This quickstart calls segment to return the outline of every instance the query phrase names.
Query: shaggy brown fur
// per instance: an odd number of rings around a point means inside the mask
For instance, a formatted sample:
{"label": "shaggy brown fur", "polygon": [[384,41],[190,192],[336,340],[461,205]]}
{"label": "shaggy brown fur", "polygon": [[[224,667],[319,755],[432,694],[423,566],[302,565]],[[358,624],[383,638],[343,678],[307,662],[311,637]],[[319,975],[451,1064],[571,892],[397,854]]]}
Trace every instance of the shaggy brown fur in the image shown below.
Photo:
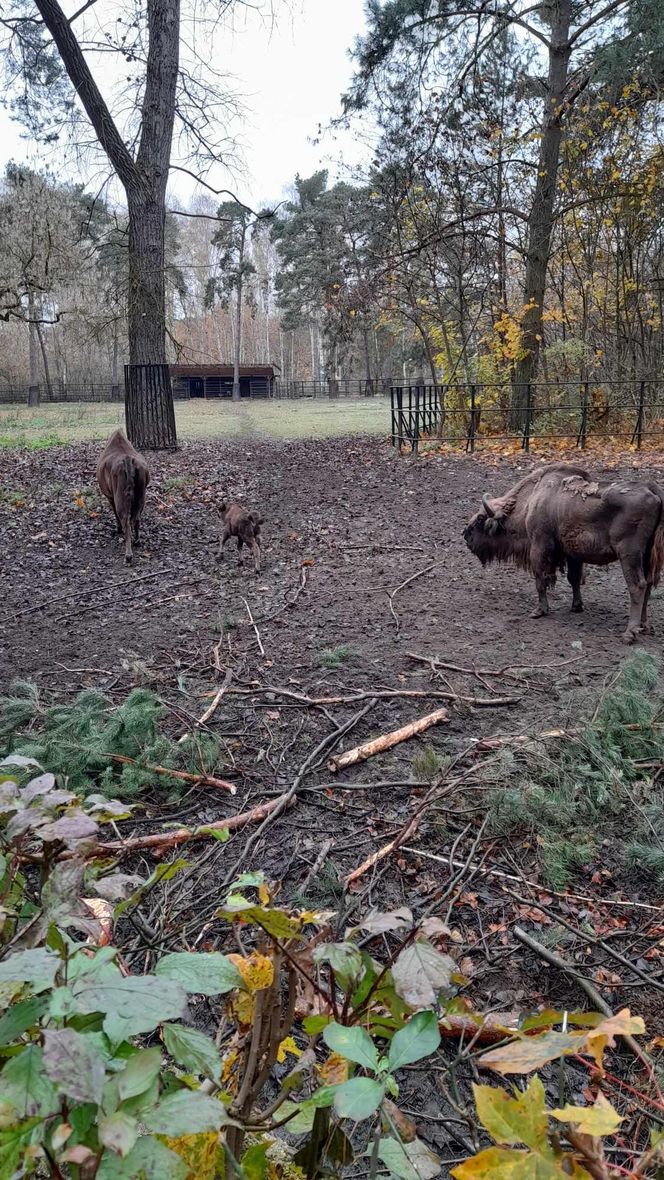
{"label": "shaggy brown fur", "polygon": [[483,497],[484,509],[473,517],[463,533],[468,547],[482,563],[511,561],[522,568],[533,571],[540,601],[533,616],[548,614],[547,590],[555,581],[557,571],[566,571],[573,593],[572,610],[583,610],[580,588],[584,579],[584,564],[604,565],[620,560],[630,596],[630,618],[623,639],[632,643],[638,632],[647,629],[647,607],[651,589],[657,585],[664,565],[664,494],[656,483],[619,483],[603,486],[591,480],[584,469],[564,464],[549,464],[530,474],[500,498]]}
{"label": "shaggy brown fur", "polygon": [[251,548],[254,558],[256,573],[260,572],[261,564],[261,527],[263,520],[257,512],[248,510],[236,501],[229,504],[221,503],[220,512],[224,526],[217,556],[217,560],[223,560],[223,547],[231,537],[237,537],[238,561],[242,564],[242,549],[245,544]]}
{"label": "shaggy brown fur", "polygon": [[137,452],[121,430],[116,430],[109,439],[98,462],[96,474],[100,489],[111,505],[118,525],[118,533],[125,538],[125,559],[128,564],[132,561],[132,535],[134,543],[138,543],[140,519],[144,508],[145,494],[150,479],[148,466],[143,456]]}

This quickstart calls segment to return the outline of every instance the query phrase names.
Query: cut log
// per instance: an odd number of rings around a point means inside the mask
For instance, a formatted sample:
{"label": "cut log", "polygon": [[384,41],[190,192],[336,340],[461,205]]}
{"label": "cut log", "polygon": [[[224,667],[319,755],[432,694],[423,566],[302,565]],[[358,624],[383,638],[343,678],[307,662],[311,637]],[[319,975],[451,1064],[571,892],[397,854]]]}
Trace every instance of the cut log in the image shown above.
{"label": "cut log", "polygon": [[412,722],[390,733],[382,735],[352,749],[329,760],[327,765],[331,773],[367,760],[375,755],[391,748],[425,731],[434,725],[448,721],[448,713],[446,709],[441,708]]}

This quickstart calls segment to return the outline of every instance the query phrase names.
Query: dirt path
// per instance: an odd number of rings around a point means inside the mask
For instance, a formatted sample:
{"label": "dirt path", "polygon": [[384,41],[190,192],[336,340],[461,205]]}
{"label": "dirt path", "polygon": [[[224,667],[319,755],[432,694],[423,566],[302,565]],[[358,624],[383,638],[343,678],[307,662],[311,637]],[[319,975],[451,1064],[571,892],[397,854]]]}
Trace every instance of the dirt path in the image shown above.
{"label": "dirt path", "polygon": [[[570,614],[568,585],[558,584],[549,619],[530,620],[535,593],[529,577],[509,567],[483,570],[465,549],[461,529],[485,490],[500,493],[528,466],[461,458],[397,459],[388,447],[363,438],[310,443],[231,442],[187,445],[175,456],[153,456],[143,542],[131,571],[125,568],[108,512],[94,488],[95,445],[0,454],[0,534],[6,556],[0,575],[0,659],[4,687],[14,678],[34,680],[48,696],[69,697],[86,685],[100,687],[120,701],[135,683],[150,684],[168,705],[170,732],[178,736],[203,712],[226,668],[232,669],[232,690],[257,684],[324,698],[380,688],[431,689],[431,669],[410,654],[437,657],[460,668],[523,666],[519,680],[486,682],[448,670],[434,687],[488,697],[498,689],[521,698],[515,707],[450,708],[450,722],[330,782],[324,763],[308,779],[297,807],[282,816],[252,848],[249,859],[295,894],[326,839],[334,841],[329,865],[309,887],[327,905],[339,897],[339,879],[401,828],[422,795],[412,783],[412,759],[429,744],[440,755],[454,755],[472,740],[490,734],[521,733],[568,724],[626,654],[620,641],[628,602],[620,570],[589,571],[583,616]],[[235,800],[198,789],[183,804],[185,822],[207,822],[289,788],[303,762],[325,735],[357,713],[361,704],[308,709],[291,697],[230,691],[208,724],[227,752],[218,773],[235,778],[239,787]],[[220,570],[213,559],[219,532],[213,504],[229,492],[260,508],[265,518],[264,572],[257,579],[249,565],[239,570],[230,545]],[[407,856],[389,859],[361,882],[361,905],[414,903],[436,887],[443,869]],[[379,699],[343,743],[346,747],[411,721],[440,702],[398,697]],[[196,927],[202,930],[218,902],[218,886],[243,847],[238,838],[212,850],[206,864],[208,900],[197,908]],[[486,914],[505,906],[493,885],[475,881],[468,930],[480,895]],[[501,965],[499,993],[519,993],[519,968]],[[478,1000],[496,1000],[495,968],[478,977]],[[430,850],[445,851],[447,835],[425,825]],[[244,600],[256,620],[265,654],[261,656]],[[662,627],[662,602],[654,595],[654,623]],[[498,922],[492,937],[504,939]],[[214,645],[222,671],[215,670]]]}

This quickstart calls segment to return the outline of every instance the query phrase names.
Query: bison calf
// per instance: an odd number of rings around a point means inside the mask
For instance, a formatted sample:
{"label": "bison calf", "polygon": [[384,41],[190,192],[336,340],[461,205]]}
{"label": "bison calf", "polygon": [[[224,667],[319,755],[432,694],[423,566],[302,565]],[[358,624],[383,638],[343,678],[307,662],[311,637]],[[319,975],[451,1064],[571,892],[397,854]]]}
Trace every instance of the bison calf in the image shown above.
{"label": "bison calf", "polygon": [[257,512],[248,510],[235,501],[229,504],[221,503],[220,512],[224,526],[217,556],[219,562],[223,557],[223,547],[231,537],[237,537],[238,561],[242,563],[242,550],[244,545],[251,548],[254,559],[256,572],[260,572],[261,564],[261,551],[260,536],[262,519]]}
{"label": "bison calf", "polygon": [[145,494],[149,481],[149,471],[146,461],[134,448],[121,430],[116,430],[108,441],[97,464],[97,479],[103,495],[108,499],[116,518],[119,534],[124,536],[126,563],[132,562],[132,540],[138,543],[140,518],[144,507]]}

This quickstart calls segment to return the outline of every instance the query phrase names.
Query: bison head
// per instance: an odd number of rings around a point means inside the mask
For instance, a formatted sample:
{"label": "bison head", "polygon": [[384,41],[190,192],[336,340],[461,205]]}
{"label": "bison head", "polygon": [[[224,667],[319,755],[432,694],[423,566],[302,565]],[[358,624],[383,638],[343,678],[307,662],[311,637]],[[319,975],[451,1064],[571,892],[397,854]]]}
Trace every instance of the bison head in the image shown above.
{"label": "bison head", "polygon": [[505,520],[504,513],[496,510],[495,503],[485,494],[482,498],[483,508],[472,517],[464,530],[463,535],[466,544],[470,550],[484,565],[496,559],[503,559],[503,551],[505,547]]}

